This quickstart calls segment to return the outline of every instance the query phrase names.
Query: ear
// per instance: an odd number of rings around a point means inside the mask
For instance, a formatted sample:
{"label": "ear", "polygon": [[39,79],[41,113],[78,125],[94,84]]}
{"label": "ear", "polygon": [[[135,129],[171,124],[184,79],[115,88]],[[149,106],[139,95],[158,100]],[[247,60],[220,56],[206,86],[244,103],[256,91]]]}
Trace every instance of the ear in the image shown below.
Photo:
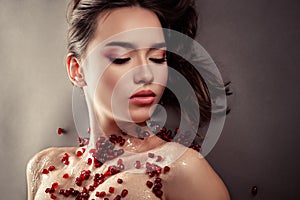
{"label": "ear", "polygon": [[79,87],[83,87],[87,85],[84,79],[83,69],[80,65],[80,63],[78,59],[72,54],[68,54],[67,58],[66,62],[67,60],[66,66],[67,64],[67,70],[70,81],[76,86]]}

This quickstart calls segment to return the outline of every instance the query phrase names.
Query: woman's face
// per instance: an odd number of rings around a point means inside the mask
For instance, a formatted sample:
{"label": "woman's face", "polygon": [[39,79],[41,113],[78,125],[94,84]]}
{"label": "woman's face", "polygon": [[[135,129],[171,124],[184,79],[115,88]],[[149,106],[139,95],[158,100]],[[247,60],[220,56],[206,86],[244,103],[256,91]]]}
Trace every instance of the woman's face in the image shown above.
{"label": "woman's face", "polygon": [[126,7],[112,10],[99,16],[97,27],[93,38],[90,42],[87,49],[87,55],[83,67],[85,79],[87,85],[85,90],[91,100],[96,115],[102,124],[110,120],[140,123],[146,121],[151,115],[154,110],[155,106],[159,101],[163,93],[167,81],[168,71],[165,56],[166,51],[163,31],[159,20],[153,12],[139,7]]}

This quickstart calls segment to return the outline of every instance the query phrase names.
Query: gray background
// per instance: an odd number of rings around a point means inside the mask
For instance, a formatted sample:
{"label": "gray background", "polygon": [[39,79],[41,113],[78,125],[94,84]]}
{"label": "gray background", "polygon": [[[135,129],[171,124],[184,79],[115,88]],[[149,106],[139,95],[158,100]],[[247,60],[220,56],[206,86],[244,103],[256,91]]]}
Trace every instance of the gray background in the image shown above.
{"label": "gray background", "polygon": [[[298,61],[300,49],[299,1],[295,0],[280,1],[262,0],[243,1],[223,0],[201,0],[197,1],[201,17],[198,40],[218,63],[225,81],[232,81],[231,89],[235,94],[228,98],[232,110],[227,119],[221,136],[217,144],[207,159],[224,180],[234,200],[255,199],[300,199],[299,188],[299,140],[300,121],[298,116],[300,97],[299,79],[300,70]],[[68,80],[64,62],[66,47],[66,22],[65,18],[66,2],[59,0],[0,0],[0,62],[0,123],[1,195],[1,199],[26,199],[25,166],[30,157],[42,149],[52,146],[66,146],[77,145],[76,139],[78,135],[74,128],[71,105],[72,86]],[[55,133],[59,126],[69,131],[66,135],[60,136]],[[251,197],[251,188],[255,184],[258,188],[258,196]]]}

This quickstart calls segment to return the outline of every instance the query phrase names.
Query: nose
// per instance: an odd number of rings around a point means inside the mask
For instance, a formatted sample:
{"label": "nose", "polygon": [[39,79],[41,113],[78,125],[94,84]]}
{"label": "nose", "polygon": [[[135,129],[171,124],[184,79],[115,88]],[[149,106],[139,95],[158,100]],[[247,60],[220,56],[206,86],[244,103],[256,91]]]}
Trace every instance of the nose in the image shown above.
{"label": "nose", "polygon": [[137,84],[148,84],[152,83],[154,78],[152,70],[148,63],[146,59],[140,59],[139,65],[134,75],[134,82]]}

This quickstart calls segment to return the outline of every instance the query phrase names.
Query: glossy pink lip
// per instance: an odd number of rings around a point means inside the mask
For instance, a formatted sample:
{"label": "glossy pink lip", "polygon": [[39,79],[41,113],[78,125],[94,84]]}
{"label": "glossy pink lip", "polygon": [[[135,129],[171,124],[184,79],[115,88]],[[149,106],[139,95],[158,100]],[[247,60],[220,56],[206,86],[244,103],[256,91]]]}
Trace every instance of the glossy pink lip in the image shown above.
{"label": "glossy pink lip", "polygon": [[135,104],[141,105],[145,105],[152,104],[155,100],[156,95],[155,94],[153,91],[149,90],[142,90],[134,94],[130,97],[130,102],[131,102]]}

